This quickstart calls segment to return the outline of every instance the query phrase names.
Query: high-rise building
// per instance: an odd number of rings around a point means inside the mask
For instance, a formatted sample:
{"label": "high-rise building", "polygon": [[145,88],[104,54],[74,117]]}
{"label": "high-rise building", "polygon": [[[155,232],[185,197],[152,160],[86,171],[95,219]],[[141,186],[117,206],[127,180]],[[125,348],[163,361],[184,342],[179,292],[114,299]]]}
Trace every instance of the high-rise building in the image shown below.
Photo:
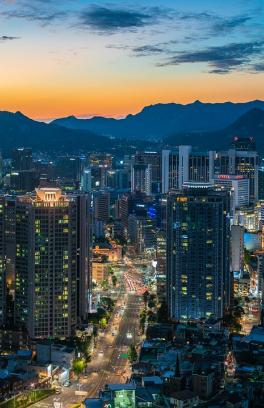
{"label": "high-rise building", "polygon": [[92,189],[101,189],[107,187],[107,175],[108,171],[112,169],[112,157],[110,154],[104,153],[93,153],[95,154],[90,154],[89,159],[88,157],[89,166],[91,170],[92,182]]}
{"label": "high-rise building", "polygon": [[178,188],[178,183],[179,163],[179,155],[177,150],[172,151],[170,150],[162,150],[162,193],[167,193],[169,190]]}
{"label": "high-rise building", "polygon": [[84,192],[91,192],[92,188],[92,177],[91,170],[90,168],[86,168],[82,171],[81,178],[81,190]]}
{"label": "high-rise building", "polygon": [[231,228],[231,269],[233,272],[237,272],[241,273],[243,272],[244,258],[244,227],[239,225],[232,225]]}
{"label": "high-rise building", "polygon": [[13,149],[12,154],[12,167],[15,171],[28,170],[32,169],[33,168],[32,149],[30,148],[26,148],[23,147],[19,148]]}
{"label": "high-rise building", "polygon": [[172,150],[162,150],[162,192],[165,193],[173,189],[181,189],[186,182],[200,182],[205,183],[211,181],[213,176],[215,152],[196,152],[192,151],[192,147],[187,145],[181,145],[178,149]]}
{"label": "high-rise building", "polygon": [[9,308],[10,302],[13,303],[14,293],[15,271],[15,254],[16,250],[15,243],[15,223],[16,217],[15,213],[16,203],[15,197],[11,196],[3,195],[0,198],[0,324],[6,324],[10,327],[14,324],[13,314],[11,315],[8,310]]}
{"label": "high-rise building", "polygon": [[39,175],[34,166],[32,155],[32,150],[29,148],[17,148],[12,151],[12,170],[10,174],[10,189],[18,193],[23,193],[33,191],[35,187],[39,184]]}
{"label": "high-rise building", "polygon": [[156,244],[156,260],[157,264],[156,266],[157,288],[157,294],[159,301],[164,301],[166,298],[166,231],[162,229],[159,229],[156,234],[157,243]]}
{"label": "high-rise building", "polygon": [[3,160],[1,152],[0,153],[0,186],[2,186],[3,180]]}
{"label": "high-rise building", "polygon": [[6,308],[6,277],[5,256],[4,232],[4,209],[5,205],[4,201],[4,197],[1,197],[0,200],[0,325],[1,325],[5,322]]}
{"label": "high-rise building", "polygon": [[109,192],[104,191],[100,191],[95,193],[93,197],[94,213],[94,219],[102,221],[106,223],[109,221],[110,213],[110,196]]}
{"label": "high-rise building", "polygon": [[151,194],[157,194],[161,193],[161,153],[159,152],[145,151],[143,152],[137,152],[135,155],[134,160],[134,164],[137,165],[143,165],[150,166],[151,170],[150,191]]}
{"label": "high-rise building", "polygon": [[258,198],[258,178],[259,158],[255,148],[255,144],[252,138],[234,138],[231,149],[219,152],[212,151],[204,152],[197,152],[193,151],[191,146],[179,146],[179,148],[174,150],[162,150],[162,157],[161,169],[162,179],[162,193],[166,193],[172,189],[181,189],[185,182],[210,182],[220,175],[239,176],[249,179],[249,193],[251,202],[255,202]]}
{"label": "high-rise building", "polygon": [[258,198],[258,177],[259,159],[258,154],[255,148],[255,144],[251,138],[234,138],[233,141],[232,148],[227,151],[223,151],[216,154],[215,163],[215,174],[230,175],[240,175],[245,177],[249,179],[249,188],[250,202],[255,202]]}
{"label": "high-rise building", "polygon": [[231,292],[231,277],[229,265],[229,194],[221,191],[214,191],[210,186],[199,183],[199,188],[194,184],[187,185],[181,192],[171,193],[168,198],[167,211],[167,299],[169,314],[172,319],[197,319],[213,315],[217,317],[223,316],[224,309],[229,305]]}
{"label": "high-rise building", "polygon": [[257,259],[257,287],[258,293],[260,300],[262,312],[262,318],[263,320],[264,304],[264,252],[263,250],[259,250],[254,252]]}
{"label": "high-rise building", "polygon": [[264,200],[264,167],[262,162],[262,166],[259,168],[258,175],[258,199],[260,200]]}
{"label": "high-rise building", "polygon": [[88,311],[90,277],[89,238],[89,211],[90,205],[88,196],[84,195],[77,196],[63,195],[59,188],[38,188],[35,195],[18,196],[16,206],[16,255],[15,298],[15,322],[17,326],[23,326],[27,328],[29,334],[31,338],[68,337],[72,335],[76,326],[78,319],[84,318]]}
{"label": "high-rise building", "polygon": [[253,137],[242,137],[234,136],[231,144],[231,148],[235,148],[236,150],[247,151],[255,151],[256,149],[256,145]]}
{"label": "high-rise building", "polygon": [[129,190],[129,172],[125,169],[121,169],[109,170],[107,173],[107,187],[112,189],[123,190]]}
{"label": "high-rise building", "polygon": [[234,214],[236,209],[248,206],[249,204],[249,180],[247,177],[240,175],[216,175],[213,180],[214,186],[217,188],[222,188],[226,189],[231,192],[231,202],[232,214]]}
{"label": "high-rise building", "polygon": [[84,164],[84,162],[81,157],[75,156],[61,156],[57,158],[55,170],[56,176],[61,178],[65,183],[66,181],[74,182],[78,187],[81,179],[82,168]]}
{"label": "high-rise building", "polygon": [[156,222],[148,217],[142,216],[138,216],[134,214],[131,214],[128,219],[128,235],[131,243],[134,247],[137,253],[142,253],[145,251],[154,251],[156,247],[156,239],[157,241],[156,232]]}
{"label": "high-rise building", "polygon": [[18,193],[24,193],[33,191],[35,188],[39,183],[39,176],[36,170],[34,169],[30,169],[28,170],[12,171],[10,175],[10,189],[15,192]]}
{"label": "high-rise building", "polygon": [[131,179],[131,191],[133,192],[137,192],[144,193],[147,195],[151,195],[152,191],[151,192],[152,180],[152,166],[149,164],[135,164],[132,166]]}

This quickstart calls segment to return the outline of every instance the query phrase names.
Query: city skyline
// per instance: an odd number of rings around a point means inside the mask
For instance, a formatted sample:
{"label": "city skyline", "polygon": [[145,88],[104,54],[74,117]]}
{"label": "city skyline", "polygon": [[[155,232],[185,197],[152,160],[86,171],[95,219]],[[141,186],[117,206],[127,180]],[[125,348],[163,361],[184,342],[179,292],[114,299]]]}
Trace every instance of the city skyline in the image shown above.
{"label": "city skyline", "polygon": [[0,110],[18,111],[36,119],[51,119],[56,117],[72,115],[83,117],[98,115],[121,117],[129,113],[136,113],[146,105],[169,102],[188,103],[198,99],[204,102],[243,101],[263,98],[262,86],[264,77],[263,55],[264,51],[263,24],[263,1],[232,0],[225,3],[218,1],[211,2],[207,0],[186,2],[164,1],[118,1],[66,1],[18,0],[5,0],[0,6],[0,18],[2,29],[0,35],[2,62],[0,70],[2,97]]}

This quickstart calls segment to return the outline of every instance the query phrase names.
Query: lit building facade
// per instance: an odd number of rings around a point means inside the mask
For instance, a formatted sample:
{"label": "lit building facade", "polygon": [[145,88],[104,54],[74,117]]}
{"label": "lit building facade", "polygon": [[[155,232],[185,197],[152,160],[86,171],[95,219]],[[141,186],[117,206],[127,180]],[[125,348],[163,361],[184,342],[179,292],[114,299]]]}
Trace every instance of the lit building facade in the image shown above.
{"label": "lit building facade", "polygon": [[149,194],[157,194],[161,193],[161,153],[159,152],[145,151],[143,152],[137,152],[135,155],[134,160],[134,164],[137,165],[143,165],[148,166],[151,178],[150,183],[149,190],[150,190]]}
{"label": "lit building facade", "polygon": [[202,187],[199,183],[199,188],[187,187],[181,192],[171,193],[168,198],[167,213],[167,299],[169,314],[172,319],[197,319],[210,316],[222,317],[225,307],[230,304],[231,292],[231,278],[229,262],[229,195],[225,192],[216,192],[206,185]]}
{"label": "lit building facade", "polygon": [[76,326],[78,319],[84,318],[88,311],[90,282],[90,223],[89,219],[90,203],[88,196],[64,196],[59,188],[38,188],[35,195],[30,195],[18,197],[16,208],[16,266],[15,289],[15,322],[18,327],[21,325],[27,328],[31,338],[68,337],[72,335]]}
{"label": "lit building facade", "polygon": [[244,262],[244,227],[239,225],[232,225],[231,228],[231,269],[233,272],[237,272],[241,273],[243,272]]}
{"label": "lit building facade", "polygon": [[132,166],[131,177],[131,190],[132,192],[136,192],[143,193],[147,195],[151,195],[152,189],[152,166],[149,164],[135,164]]}
{"label": "lit building facade", "polygon": [[231,192],[231,203],[232,213],[234,213],[237,208],[245,207],[249,205],[250,198],[249,191],[249,180],[247,177],[240,175],[229,175],[226,174],[222,175],[218,175],[214,177],[213,181],[215,188],[222,188],[226,189]]}
{"label": "lit building facade", "polygon": [[258,198],[258,194],[259,158],[257,152],[253,150],[240,150],[236,147],[225,152],[221,152],[217,153],[215,161],[215,174],[240,175],[245,177],[249,179],[249,194],[250,202],[255,202]]}
{"label": "lit building facade", "polygon": [[5,324],[6,308],[6,266],[5,253],[4,232],[4,215],[5,201],[3,197],[1,197],[0,200],[0,324],[1,326],[4,322]]}
{"label": "lit building facade", "polygon": [[207,152],[196,152],[192,151],[192,146],[182,145],[178,149],[172,150],[163,150],[161,154],[162,156],[162,193],[166,193],[171,190],[176,189],[182,189],[184,183],[191,181],[192,182],[199,182],[206,183],[212,180],[214,169],[215,152],[211,151]]}

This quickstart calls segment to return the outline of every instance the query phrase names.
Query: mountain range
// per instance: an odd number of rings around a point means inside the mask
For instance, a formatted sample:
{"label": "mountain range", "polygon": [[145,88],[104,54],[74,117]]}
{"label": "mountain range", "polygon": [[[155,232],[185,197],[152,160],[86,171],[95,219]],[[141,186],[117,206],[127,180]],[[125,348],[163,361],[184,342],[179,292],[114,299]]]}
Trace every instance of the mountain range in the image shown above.
{"label": "mountain range", "polygon": [[[31,147],[36,151],[45,151],[55,155],[63,153],[71,154],[90,151],[105,151],[117,154],[131,153],[136,150],[151,149],[156,149],[184,144],[189,144],[199,149],[227,149],[233,136],[251,136],[255,138],[257,147],[260,152],[264,153],[264,101],[254,101],[243,104],[226,103],[222,104],[203,104],[199,102],[186,106],[189,113],[185,112],[184,105],[171,104],[165,105],[160,104],[145,108],[137,115],[130,115],[125,119],[121,120],[102,118],[96,118],[88,120],[73,118],[56,120],[49,124],[32,120],[19,112],[13,113],[0,110],[0,149],[5,157],[9,155],[11,148],[22,146]],[[110,130],[111,126],[106,130],[95,129],[87,130],[84,125],[97,122],[113,124],[121,123],[123,128],[122,137]],[[69,128],[61,124],[65,122],[72,124]],[[202,113],[200,119],[198,112]],[[182,115],[178,114],[181,109]],[[73,127],[75,123],[78,128]],[[137,132],[132,130],[138,128]]]}
{"label": "mountain range", "polygon": [[110,137],[132,139],[141,139],[146,140],[159,141],[173,134],[188,132],[206,132],[220,130],[230,125],[245,113],[255,108],[264,109],[264,101],[255,100],[250,102],[242,103],[233,103],[229,102],[223,103],[203,103],[199,101],[185,105],[172,103],[166,104],[158,104],[145,107],[142,111],[134,115],[129,115],[122,119],[117,119],[101,117],[95,117],[88,119],[79,119],[73,116],[55,120],[51,123],[71,129],[86,130]]}
{"label": "mountain range", "polygon": [[257,148],[260,152],[264,152],[264,110],[255,108],[247,112],[240,117],[232,124],[220,130],[212,132],[184,132],[180,134],[178,133],[171,135],[164,140],[164,144],[171,146],[182,144],[191,145],[200,149],[214,149],[218,150],[223,149],[227,149],[230,145],[231,140],[234,136],[247,137],[253,137],[255,140]]}
{"label": "mountain range", "polygon": [[31,147],[35,150],[40,150],[54,152],[63,152],[76,151],[77,149],[96,150],[101,147],[108,148],[112,147],[113,143],[109,138],[96,135],[91,132],[87,131],[74,130],[61,127],[51,124],[35,121],[31,119],[19,112],[13,113],[5,111],[0,111],[0,149],[3,153],[5,155],[9,153],[11,149],[21,146]]}

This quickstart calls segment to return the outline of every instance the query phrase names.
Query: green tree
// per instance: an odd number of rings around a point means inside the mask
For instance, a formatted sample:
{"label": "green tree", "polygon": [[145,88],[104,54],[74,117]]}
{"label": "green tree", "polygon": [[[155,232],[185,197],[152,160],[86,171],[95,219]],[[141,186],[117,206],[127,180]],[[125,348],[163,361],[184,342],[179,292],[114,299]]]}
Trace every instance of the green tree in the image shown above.
{"label": "green tree", "polygon": [[156,322],[157,320],[156,314],[154,312],[150,311],[148,311],[148,321],[151,322]]}
{"label": "green tree", "polygon": [[162,302],[159,307],[157,311],[157,318],[158,322],[165,323],[163,322],[168,322],[168,308],[166,302]]}
{"label": "green tree", "polygon": [[75,358],[77,359],[73,360],[72,368],[75,374],[78,376],[83,372],[86,366],[86,363],[84,359],[82,358]]}
{"label": "green tree", "polygon": [[137,361],[138,356],[135,345],[130,345],[128,352],[128,357],[130,362],[132,363],[136,361]]}
{"label": "green tree", "polygon": [[89,362],[91,359],[91,340],[92,340],[91,336],[86,336],[78,340],[77,345],[77,347],[78,351],[82,354],[86,361],[87,362]]}
{"label": "green tree", "polygon": [[143,300],[145,304],[146,306],[149,298],[149,292],[146,290],[143,294]]}
{"label": "green tree", "polygon": [[250,264],[251,256],[251,252],[245,248],[244,249],[244,260],[245,264],[248,264],[246,265]]}
{"label": "green tree", "polygon": [[112,266],[108,266],[108,273],[109,275],[113,275],[114,274],[114,270]]}
{"label": "green tree", "polygon": [[100,319],[99,323],[102,329],[106,328],[107,324],[107,319],[104,317]]}
{"label": "green tree", "polygon": [[155,300],[151,299],[148,301],[148,306],[149,308],[153,308],[157,305],[156,304]]}
{"label": "green tree", "polygon": [[245,314],[244,309],[240,306],[239,305],[237,306],[233,309],[233,316],[239,319]]}
{"label": "green tree", "polygon": [[109,312],[113,311],[115,303],[114,300],[109,297],[102,297],[101,302],[102,300],[102,305],[103,303],[106,307]]}
{"label": "green tree", "polygon": [[147,313],[146,309],[143,309],[140,313],[140,328],[143,333],[144,331],[145,326],[147,315]]}
{"label": "green tree", "polygon": [[117,279],[116,275],[112,275],[112,283],[115,288],[117,283]]}
{"label": "green tree", "polygon": [[101,281],[101,285],[103,289],[103,290],[107,290],[109,285],[108,286],[108,281],[109,280],[105,279]]}

